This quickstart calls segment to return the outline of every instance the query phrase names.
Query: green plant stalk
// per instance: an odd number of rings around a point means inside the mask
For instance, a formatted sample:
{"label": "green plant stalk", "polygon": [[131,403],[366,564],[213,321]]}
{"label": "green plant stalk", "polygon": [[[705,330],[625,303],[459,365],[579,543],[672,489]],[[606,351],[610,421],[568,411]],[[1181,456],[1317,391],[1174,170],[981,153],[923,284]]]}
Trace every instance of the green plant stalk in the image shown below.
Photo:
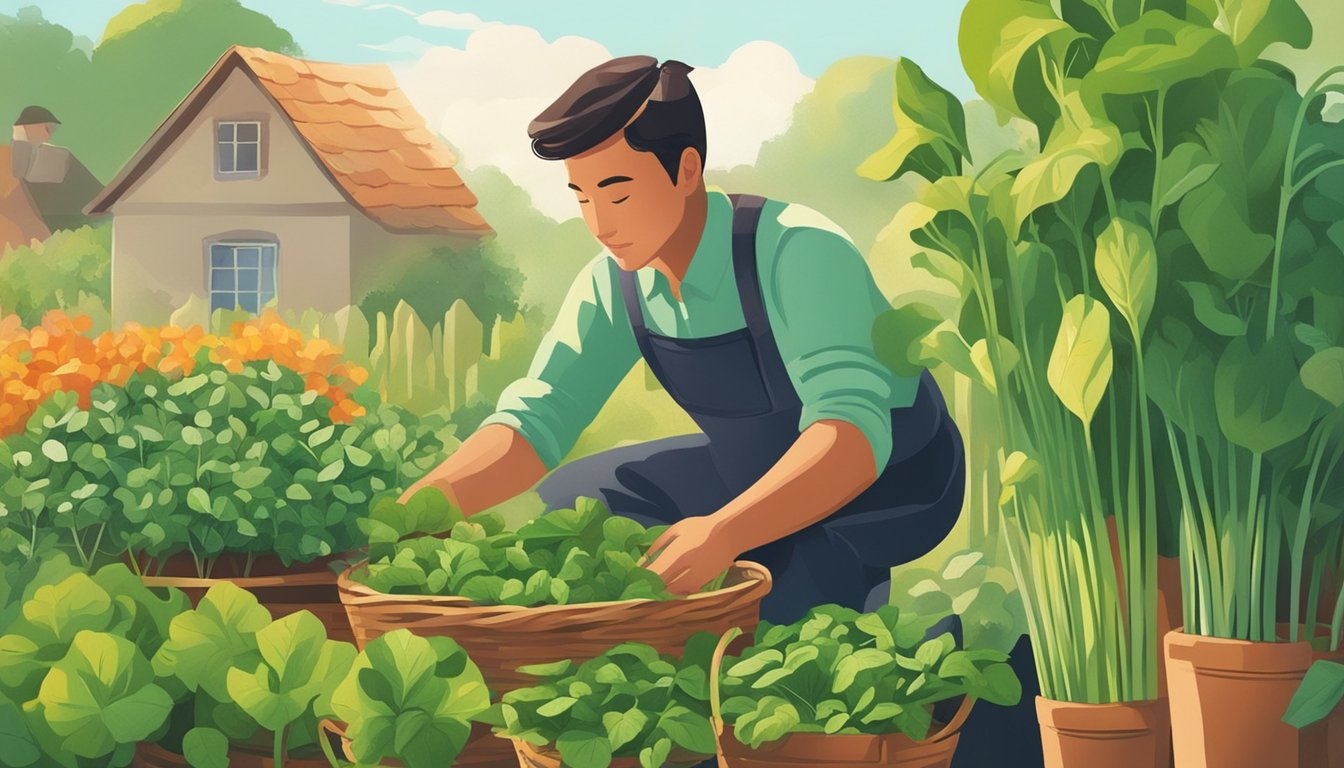
{"label": "green plant stalk", "polygon": [[[285,737],[289,727],[286,724],[273,733],[273,758],[274,768],[283,768],[283,763],[285,751]],[[319,739],[324,741],[326,739]]]}
{"label": "green plant stalk", "polygon": [[[1315,437],[1316,445],[1303,494],[1291,551],[1290,578],[1290,629],[1289,642],[1299,641],[1301,588],[1303,566],[1314,498],[1313,490],[1328,439],[1328,431],[1323,434],[1319,430]],[[1315,603],[1311,602],[1313,615]]]}

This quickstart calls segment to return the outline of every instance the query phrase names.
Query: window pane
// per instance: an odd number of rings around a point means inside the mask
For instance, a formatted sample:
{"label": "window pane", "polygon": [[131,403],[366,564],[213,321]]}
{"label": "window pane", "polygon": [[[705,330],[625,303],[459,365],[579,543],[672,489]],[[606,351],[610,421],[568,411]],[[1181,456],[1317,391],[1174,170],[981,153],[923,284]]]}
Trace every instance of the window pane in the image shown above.
{"label": "window pane", "polygon": [[235,289],[235,272],[231,269],[219,269],[217,268],[212,270],[211,284],[210,287],[212,291],[231,291]]}
{"label": "window pane", "polygon": [[211,312],[220,309],[233,310],[237,303],[236,295],[232,292],[212,292],[211,297]]}
{"label": "window pane", "polygon": [[234,266],[233,251],[230,246],[216,244],[211,246],[211,260],[212,266],[218,268],[222,267],[231,268]]}
{"label": "window pane", "polygon": [[261,247],[261,266],[263,270],[270,270],[274,273],[276,262],[276,248],[273,244]]}
{"label": "window pane", "polygon": [[239,293],[239,305],[245,310],[254,313],[258,313],[258,297],[256,293]]}
{"label": "window pane", "polygon": [[259,265],[259,248],[255,247],[239,247],[236,249],[237,257],[237,265],[241,268],[249,268],[256,269]]}
{"label": "window pane", "polygon": [[218,144],[218,168],[220,172],[226,173],[234,171],[234,145],[230,143],[224,143],[222,142]]}
{"label": "window pane", "polygon": [[[275,286],[275,272],[273,266],[269,269],[263,267],[260,271],[260,289],[264,292],[268,291],[274,294]],[[263,261],[265,258],[265,254],[263,254]]]}
{"label": "window pane", "polygon": [[221,123],[218,125],[217,140],[224,142],[229,142],[234,140],[234,123]]}
{"label": "window pane", "polygon": [[263,306],[272,301],[275,297],[274,292],[270,292],[262,291],[260,294],[260,301]]}
{"label": "window pane", "polygon": [[241,143],[237,145],[237,155],[236,170],[239,172],[257,172],[259,167],[258,164],[258,145],[251,143]]}
{"label": "window pane", "polygon": [[258,291],[258,271],[254,269],[244,269],[240,268],[237,273],[239,291]]}
{"label": "window pane", "polygon": [[254,142],[258,140],[258,124],[254,123],[238,123],[236,130],[236,139],[240,142]]}

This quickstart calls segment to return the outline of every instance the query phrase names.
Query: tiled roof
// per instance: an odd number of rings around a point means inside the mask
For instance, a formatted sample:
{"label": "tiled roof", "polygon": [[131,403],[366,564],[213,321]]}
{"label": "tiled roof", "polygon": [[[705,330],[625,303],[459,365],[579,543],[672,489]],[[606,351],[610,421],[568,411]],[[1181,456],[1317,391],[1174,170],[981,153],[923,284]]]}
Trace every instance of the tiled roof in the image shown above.
{"label": "tiled roof", "polygon": [[103,213],[171,138],[181,131],[232,69],[241,65],[290,119],[320,164],[349,199],[389,231],[479,237],[493,232],[475,208],[477,199],[454,169],[456,157],[432,132],[398,87],[391,72],[385,65],[347,65],[298,59],[259,48],[232,46],[126,167],[89,206],[90,213]]}

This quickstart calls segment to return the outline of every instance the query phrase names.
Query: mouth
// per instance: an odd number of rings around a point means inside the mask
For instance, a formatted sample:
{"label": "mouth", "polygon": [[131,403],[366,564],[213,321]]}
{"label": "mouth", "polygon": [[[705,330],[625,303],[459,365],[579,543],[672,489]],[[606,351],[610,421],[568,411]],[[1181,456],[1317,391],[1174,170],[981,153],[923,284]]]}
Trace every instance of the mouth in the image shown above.
{"label": "mouth", "polygon": [[618,243],[604,242],[605,247],[609,249],[616,249],[628,247],[631,243]]}

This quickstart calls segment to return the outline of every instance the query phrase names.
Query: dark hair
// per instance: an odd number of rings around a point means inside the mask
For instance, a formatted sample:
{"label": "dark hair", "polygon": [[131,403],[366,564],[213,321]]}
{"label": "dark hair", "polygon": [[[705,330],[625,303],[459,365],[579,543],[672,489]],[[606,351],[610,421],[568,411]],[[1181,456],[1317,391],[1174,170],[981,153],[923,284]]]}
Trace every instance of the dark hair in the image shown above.
{"label": "dark hair", "polygon": [[[669,60],[658,66],[656,58],[646,56],[628,56],[613,59],[584,73],[563,94],[532,121],[528,130],[534,153],[543,159],[556,160],[573,157],[598,145],[624,127],[624,136],[634,150],[654,153],[675,185],[681,157],[687,147],[695,148],[703,166],[706,155],[706,132],[702,105],[687,75],[693,68],[679,61]],[[644,111],[631,122],[642,105]]]}

